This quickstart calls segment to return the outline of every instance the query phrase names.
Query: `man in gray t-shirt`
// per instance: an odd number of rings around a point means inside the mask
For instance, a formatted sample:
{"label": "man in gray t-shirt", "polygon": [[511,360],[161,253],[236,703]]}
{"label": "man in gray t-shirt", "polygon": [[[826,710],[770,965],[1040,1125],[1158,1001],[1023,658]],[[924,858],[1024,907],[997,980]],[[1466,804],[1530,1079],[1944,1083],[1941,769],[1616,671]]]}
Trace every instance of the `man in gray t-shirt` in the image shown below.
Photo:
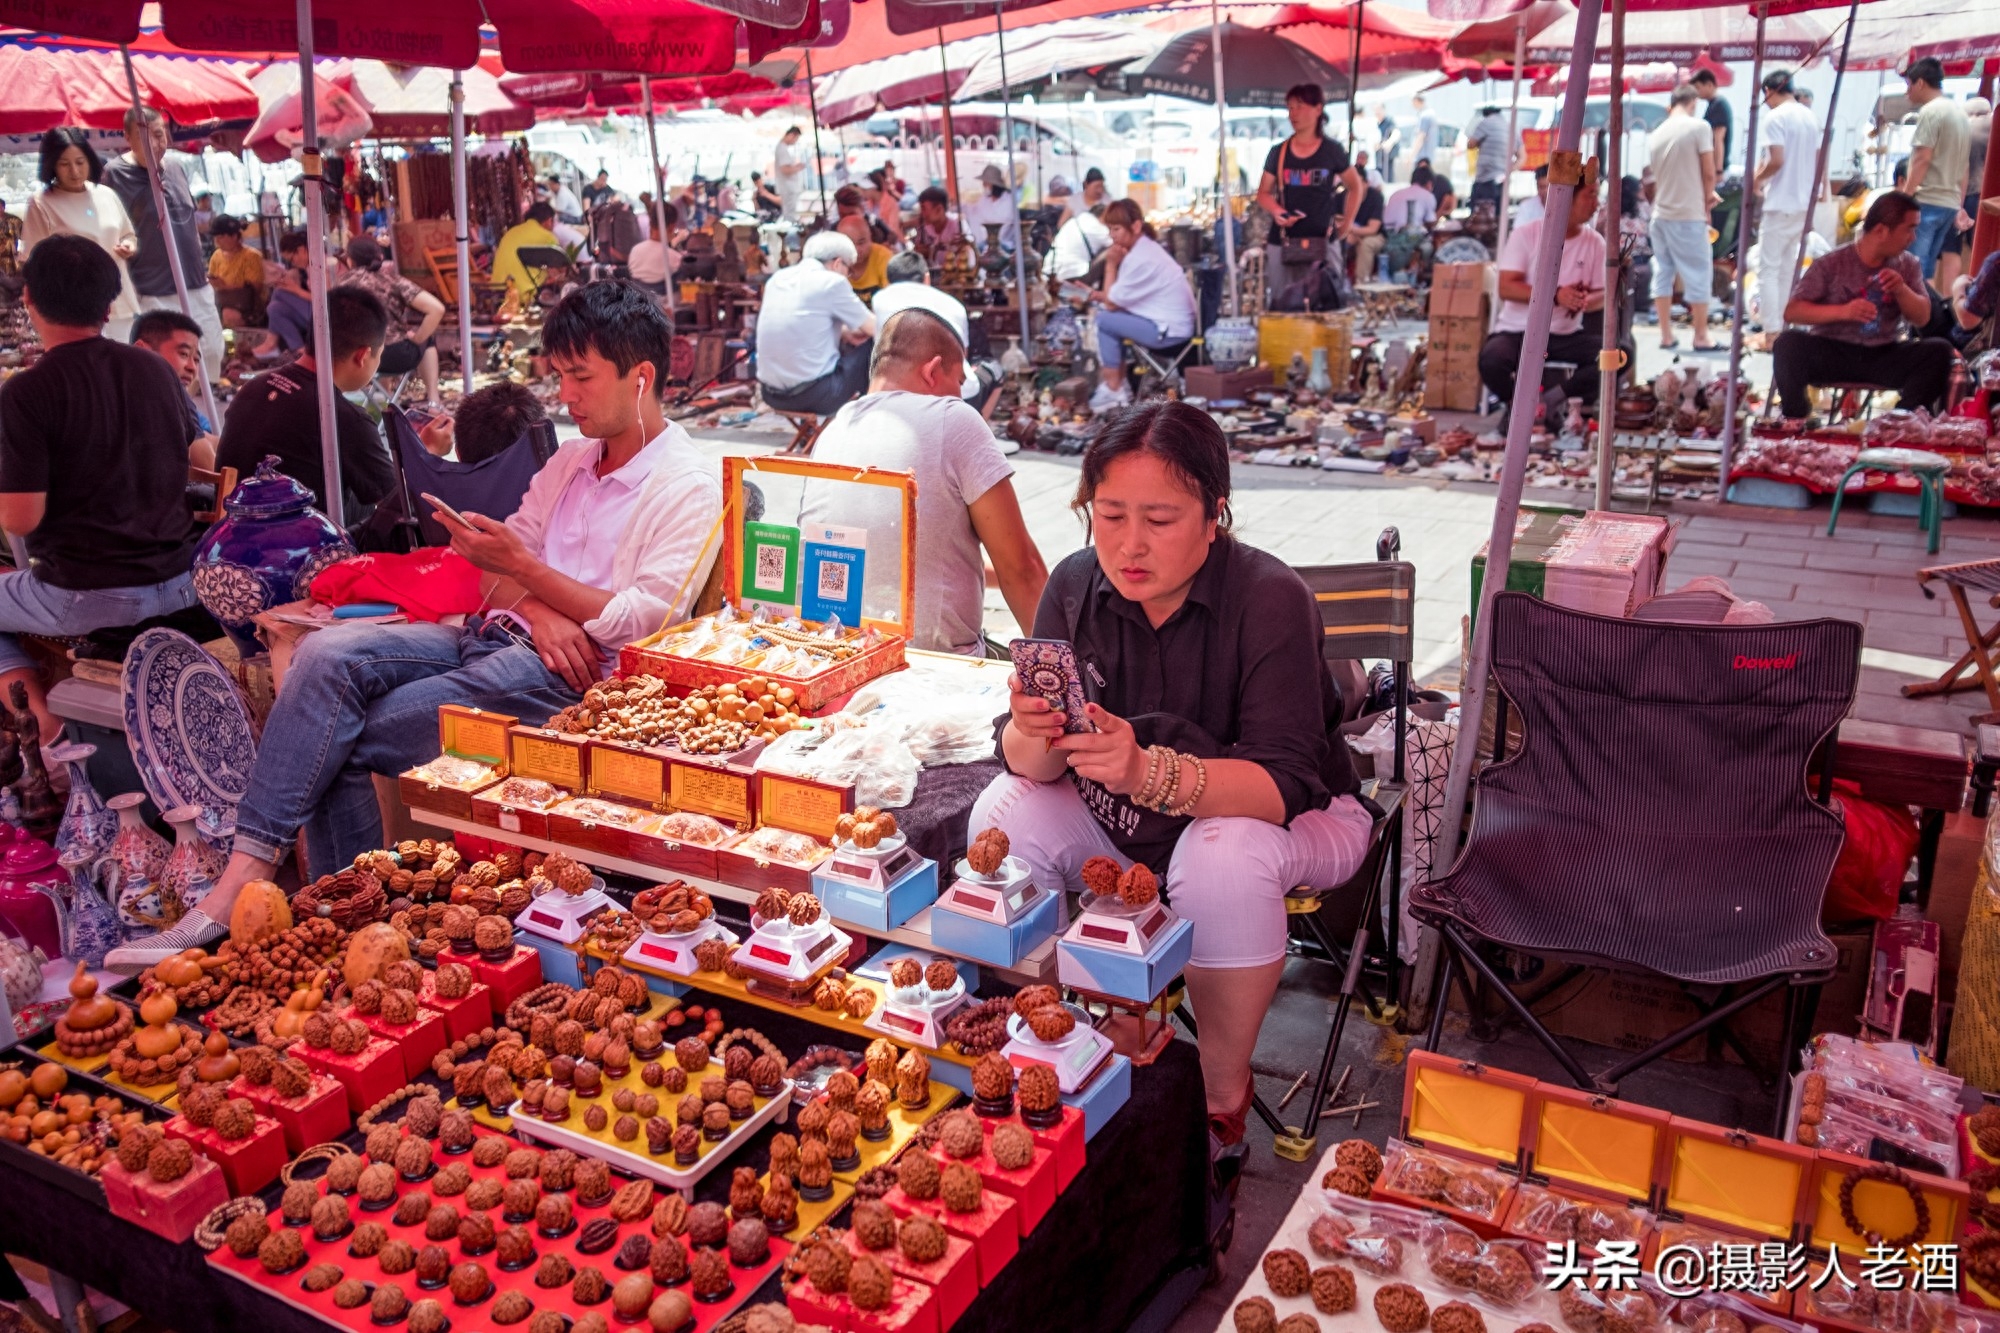
{"label": "man in gray t-shirt", "polygon": [[[843,406],[814,443],[813,460],[912,473],[916,482],[912,647],[983,656],[984,548],[1009,609],[1024,634],[1031,628],[1048,572],[1022,517],[1010,479],[1014,470],[982,416],[960,398],[964,372],[964,347],[950,324],[930,310],[914,307],[891,314],[878,332],[868,394]],[[868,529],[871,561],[863,576],[863,610],[872,615],[901,592],[896,580],[901,560],[874,559],[885,535],[910,550],[901,530],[900,494],[888,488],[854,484],[814,483],[806,491],[800,517],[808,522]]]}
{"label": "man in gray t-shirt", "polygon": [[1515,156],[1514,145],[1510,144],[1506,117],[1496,105],[1482,108],[1480,116],[1469,129],[1467,135],[1468,152],[1476,150],[1473,185],[1469,198],[1475,206],[1482,198],[1492,201],[1496,208],[1504,206],[1505,184],[1513,167]]}
{"label": "man in gray t-shirt", "polygon": [[1908,252],[1919,226],[1919,205],[1909,195],[1891,191],[1883,195],[1867,210],[1858,239],[1815,260],[1797,283],[1784,313],[1790,328],[1773,344],[1774,378],[1787,420],[1803,420],[1810,412],[1809,386],[1861,384],[1897,391],[1901,408],[1938,408],[1948,388],[1955,351],[1943,338],[1905,339],[1906,329],[1921,329],[1931,318],[1931,300],[1916,258]]}

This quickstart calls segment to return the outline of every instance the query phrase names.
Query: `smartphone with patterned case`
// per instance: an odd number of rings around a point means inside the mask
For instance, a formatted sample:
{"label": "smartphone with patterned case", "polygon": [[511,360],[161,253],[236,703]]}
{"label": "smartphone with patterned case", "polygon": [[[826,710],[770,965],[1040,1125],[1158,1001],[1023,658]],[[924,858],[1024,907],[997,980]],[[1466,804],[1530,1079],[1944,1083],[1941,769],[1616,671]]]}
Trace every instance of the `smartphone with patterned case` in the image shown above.
{"label": "smartphone with patterned case", "polygon": [[1073,646],[1064,640],[1021,638],[1010,642],[1010,654],[1024,691],[1045,698],[1052,708],[1065,714],[1064,730],[1070,734],[1096,730],[1085,715],[1086,700],[1081,675]]}

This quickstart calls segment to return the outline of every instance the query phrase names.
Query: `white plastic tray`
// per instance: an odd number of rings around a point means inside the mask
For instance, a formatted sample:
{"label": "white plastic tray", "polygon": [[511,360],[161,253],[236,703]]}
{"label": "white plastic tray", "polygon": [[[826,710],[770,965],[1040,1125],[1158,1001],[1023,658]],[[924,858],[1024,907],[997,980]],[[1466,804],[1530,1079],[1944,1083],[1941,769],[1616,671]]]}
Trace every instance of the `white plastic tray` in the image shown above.
{"label": "white plastic tray", "polygon": [[552,1124],[529,1114],[512,1115],[514,1107],[508,1107],[515,1135],[569,1149],[582,1155],[602,1158],[620,1170],[642,1176],[690,1197],[694,1185],[723,1163],[759,1128],[781,1117],[792,1102],[792,1083],[790,1079],[744,1121],[733,1122],[729,1136],[706,1147],[693,1166],[678,1168],[670,1151],[657,1158],[642,1148],[638,1152],[614,1140],[609,1141],[564,1125]]}

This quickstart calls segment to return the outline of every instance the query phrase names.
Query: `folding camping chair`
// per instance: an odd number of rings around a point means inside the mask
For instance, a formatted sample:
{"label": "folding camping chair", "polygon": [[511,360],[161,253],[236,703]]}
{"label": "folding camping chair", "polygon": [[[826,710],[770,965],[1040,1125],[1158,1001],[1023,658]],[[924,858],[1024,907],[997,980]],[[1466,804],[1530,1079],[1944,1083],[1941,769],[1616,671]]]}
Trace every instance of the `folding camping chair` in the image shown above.
{"label": "folding camping chair", "polygon": [[[1789,1066],[1805,1038],[1836,952],[1819,925],[1822,899],[1843,839],[1843,819],[1829,806],[1834,732],[1854,699],[1862,627],[1832,619],[1744,627],[1638,622],[1569,611],[1519,593],[1501,593],[1493,602],[1493,666],[1498,685],[1521,719],[1525,737],[1517,753],[1482,770],[1468,847],[1448,875],[1415,888],[1411,910],[1443,937],[1427,1045],[1438,1051],[1455,968],[1486,984],[1581,1087],[1613,1094],[1622,1078],[1782,988],[1787,991],[1784,1048]],[[1547,1028],[1482,955],[1486,945],[1582,967],[1654,974],[1693,987],[1724,987],[1695,1021],[1593,1077]],[[1817,798],[1806,789],[1806,770],[1816,751],[1825,755]]]}
{"label": "folding camping chair", "polygon": [[[368,550],[393,544],[395,549],[449,545],[451,535],[420,496],[433,493],[462,512],[471,511],[500,520],[516,511],[533,477],[556,451],[554,424],[539,422],[504,450],[472,464],[432,456],[401,409],[391,406],[383,412],[400,493],[378,508],[377,519],[370,519]],[[399,498],[401,513],[393,512]]]}
{"label": "folding camping chair", "polygon": [[[1996,680],[1991,655],[2000,639],[2000,621],[1990,630],[1980,631],[1967,597],[1967,589],[1985,595],[1990,607],[2000,608],[2000,558],[1924,568],[1916,574],[1924,597],[1934,600],[1936,593],[1930,585],[1935,578],[1946,583],[1968,642],[1968,650],[1938,679],[1905,685],[1900,692],[1906,697],[1924,697],[1983,687],[1993,711],[1975,716],[1974,722],[2000,721],[2000,680]],[[1976,672],[1969,678],[1965,674],[1976,665]]]}
{"label": "folding camping chair", "polygon": [[[1287,901],[1288,924],[1302,925],[1308,937],[1343,973],[1316,1081],[1299,1126],[1285,1126],[1259,1096],[1252,1107],[1273,1131],[1275,1152],[1291,1160],[1309,1161],[1316,1149],[1318,1125],[1352,1001],[1359,993],[1373,1021],[1388,1022],[1395,1018],[1401,905],[1402,833],[1405,791],[1404,755],[1413,650],[1414,565],[1397,559],[1401,536],[1390,527],[1378,537],[1376,562],[1295,569],[1313,593],[1323,627],[1323,655],[1327,660],[1386,659],[1392,667],[1395,756],[1391,775],[1380,775],[1371,798],[1377,811],[1366,855],[1356,872],[1338,889],[1300,888]],[[1376,930],[1386,868],[1388,910],[1383,964],[1386,991],[1379,999],[1362,973]]]}

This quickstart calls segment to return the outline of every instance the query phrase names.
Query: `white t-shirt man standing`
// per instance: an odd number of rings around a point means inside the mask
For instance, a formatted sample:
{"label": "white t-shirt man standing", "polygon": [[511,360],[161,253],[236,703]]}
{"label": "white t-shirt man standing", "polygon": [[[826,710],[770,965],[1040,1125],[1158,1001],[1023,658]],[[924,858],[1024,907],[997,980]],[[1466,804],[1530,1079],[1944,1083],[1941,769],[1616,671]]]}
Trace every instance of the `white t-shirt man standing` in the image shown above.
{"label": "white t-shirt man standing", "polygon": [[1793,94],[1790,71],[1779,69],[1766,74],[1762,85],[1767,112],[1760,134],[1764,147],[1753,183],[1763,196],[1758,235],[1758,288],[1759,316],[1767,341],[1783,327],[1783,312],[1789,300],[1798,251],[1809,222],[1820,130],[1814,117]]}
{"label": "white t-shirt man standing", "polygon": [[1657,309],[1662,349],[1677,347],[1671,318],[1676,277],[1689,313],[1694,350],[1713,348],[1707,321],[1713,278],[1713,257],[1709,234],[1709,210],[1714,206],[1717,175],[1712,127],[1695,112],[1701,98],[1691,84],[1682,84],[1672,94],[1668,118],[1648,136],[1649,159],[1655,182],[1654,211],[1648,228],[1653,250],[1652,293]]}
{"label": "white t-shirt man standing", "polygon": [[787,129],[774,149],[773,179],[781,201],[781,221],[795,220],[799,202],[805,183],[806,152],[803,148],[799,126],[794,125]]}

